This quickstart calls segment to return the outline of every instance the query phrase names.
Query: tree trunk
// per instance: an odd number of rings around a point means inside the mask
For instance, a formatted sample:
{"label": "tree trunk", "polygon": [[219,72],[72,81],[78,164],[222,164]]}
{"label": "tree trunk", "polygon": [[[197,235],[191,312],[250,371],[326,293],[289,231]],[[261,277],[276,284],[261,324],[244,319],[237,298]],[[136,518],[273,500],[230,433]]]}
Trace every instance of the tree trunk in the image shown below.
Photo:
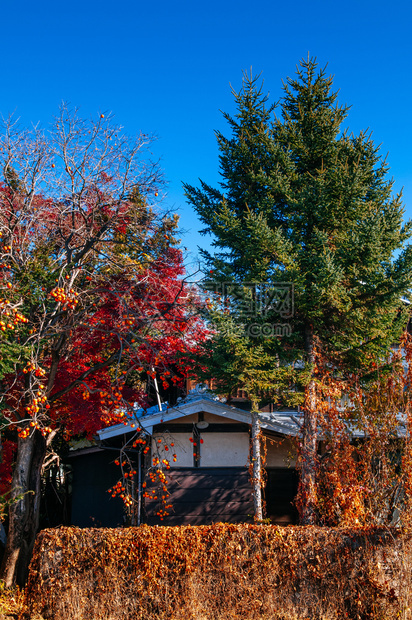
{"label": "tree trunk", "polygon": [[6,586],[10,587],[16,583],[22,587],[27,577],[28,568],[38,528],[41,496],[41,472],[46,450],[46,440],[37,429],[26,438],[18,438],[18,444],[16,462],[13,473],[11,498],[12,502],[9,508],[9,527],[5,552],[0,572]]}
{"label": "tree trunk", "polygon": [[[317,422],[316,395],[316,388],[313,369],[311,379],[306,389],[306,395],[304,411],[304,424],[301,457],[301,469],[299,494],[301,518],[301,523],[305,525],[312,525],[317,523],[317,514],[316,510],[317,504]],[[314,367],[316,361],[315,357],[313,329],[310,325],[306,330],[306,350],[309,363]]]}
{"label": "tree trunk", "polygon": [[252,480],[253,492],[254,510],[255,512],[254,517],[256,521],[261,521],[263,518],[262,495],[262,469],[260,445],[260,435],[261,431],[257,403],[252,400],[252,407],[251,411],[252,425],[251,443],[252,451]]}

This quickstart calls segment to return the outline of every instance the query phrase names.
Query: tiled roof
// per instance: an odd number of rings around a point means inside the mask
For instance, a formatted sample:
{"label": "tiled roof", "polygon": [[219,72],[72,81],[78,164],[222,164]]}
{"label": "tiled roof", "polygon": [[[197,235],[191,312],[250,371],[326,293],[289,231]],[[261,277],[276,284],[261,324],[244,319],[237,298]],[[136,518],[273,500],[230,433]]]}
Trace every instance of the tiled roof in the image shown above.
{"label": "tiled roof", "polygon": [[[165,402],[161,412],[157,405],[145,410],[141,409],[136,409],[133,417],[129,416],[127,424],[120,424],[103,429],[97,433],[100,439],[105,439],[133,431],[137,424],[151,435],[154,426],[161,423],[168,422],[199,412],[211,413],[226,419],[239,421],[247,424],[251,424],[251,415],[249,411],[230,405],[202,386],[198,386],[184,398],[179,400],[175,406],[169,407]],[[262,429],[286,436],[299,436],[303,423],[303,413],[296,411],[277,411],[271,412],[261,411],[259,415]],[[406,419],[399,413],[397,433],[399,437],[406,437]],[[364,432],[351,425],[347,425],[348,431],[354,438],[364,437]]]}
{"label": "tiled roof", "polygon": [[[133,418],[129,416],[129,422],[125,424],[119,424],[102,430],[98,432],[100,439],[107,439],[111,437],[133,431],[132,423],[139,426],[151,433],[156,424],[174,420],[198,412],[208,412],[226,419],[239,421],[250,424],[251,420],[251,413],[228,404],[208,390],[202,387],[198,387],[188,393],[184,399],[180,399],[174,407],[168,407],[167,403],[163,403],[164,408],[160,412],[157,405],[145,410],[136,408]],[[284,435],[297,435],[300,429],[299,412],[264,412],[260,413],[262,428]]]}

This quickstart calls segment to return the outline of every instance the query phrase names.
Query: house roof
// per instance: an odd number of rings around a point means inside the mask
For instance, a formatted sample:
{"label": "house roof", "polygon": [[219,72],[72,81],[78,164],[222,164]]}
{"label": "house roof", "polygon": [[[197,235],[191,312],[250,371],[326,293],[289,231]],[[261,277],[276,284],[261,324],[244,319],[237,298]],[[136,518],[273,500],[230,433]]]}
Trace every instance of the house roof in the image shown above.
{"label": "house roof", "polygon": [[[161,411],[155,406],[145,410],[136,410],[135,415],[125,424],[119,424],[98,431],[99,440],[105,440],[126,433],[134,431],[137,424],[151,435],[154,427],[158,424],[172,421],[192,414],[201,412],[213,414],[231,420],[251,424],[251,413],[225,403],[207,389],[199,386],[189,392],[186,398],[182,399],[173,407],[168,407]],[[277,412],[260,412],[259,416],[262,429],[283,435],[294,436],[299,433],[302,422],[302,416],[297,412],[275,411]]]}
{"label": "house roof", "polygon": [[[201,386],[192,389],[184,399],[180,399],[174,407],[168,407],[167,403],[163,403],[164,410],[160,412],[157,405],[146,410],[136,409],[134,416],[129,416],[127,422],[102,429],[98,432],[99,439],[104,440],[134,431],[138,426],[151,434],[156,425],[169,422],[198,413],[208,413],[219,416],[223,419],[235,421],[251,425],[251,412],[228,404],[207,389]],[[303,425],[303,414],[297,411],[283,411],[265,412],[261,411],[259,414],[261,429],[285,436],[298,436]],[[406,437],[406,421],[404,415],[398,414],[397,418],[398,424],[396,431],[398,437]],[[366,434],[354,425],[348,424],[348,430],[353,438],[363,438]]]}

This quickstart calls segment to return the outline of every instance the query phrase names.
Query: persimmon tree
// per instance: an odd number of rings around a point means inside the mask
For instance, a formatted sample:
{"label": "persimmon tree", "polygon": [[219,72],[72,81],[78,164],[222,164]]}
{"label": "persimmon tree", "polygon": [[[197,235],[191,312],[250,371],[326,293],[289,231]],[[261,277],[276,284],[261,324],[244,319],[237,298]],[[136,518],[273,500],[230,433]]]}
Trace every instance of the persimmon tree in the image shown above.
{"label": "persimmon tree", "polygon": [[[240,93],[234,93],[237,109],[234,116],[224,114],[232,134],[228,138],[218,131],[221,183],[217,189],[203,182],[197,187],[185,185],[187,196],[205,226],[204,231],[214,235],[214,253],[204,252],[207,268],[213,270],[215,280],[243,286],[250,282],[274,292],[281,285],[294,285],[294,314],[285,321],[280,320],[276,293],[265,309],[265,322],[270,326],[284,321],[291,329],[266,338],[263,330],[255,338],[256,346],[263,346],[281,365],[292,365],[298,378],[300,372],[307,374],[301,391],[304,420],[300,454],[300,482],[299,503],[302,523],[311,524],[318,519],[318,452],[320,404],[341,396],[345,389],[350,390],[350,378],[353,373],[365,381],[374,366],[386,365],[392,345],[398,342],[407,322],[408,306],[401,301],[410,289],[412,269],[411,222],[402,222],[404,211],[400,194],[393,196],[393,181],[387,178],[388,166],[369,134],[350,135],[344,128],[349,107],[338,104],[332,78],[318,68],[316,60],[309,58],[300,62],[296,77],[287,79],[279,106],[269,105],[257,78],[245,75]],[[330,385],[331,395],[324,400],[323,372],[342,382],[339,389]]]}
{"label": "persimmon tree", "polygon": [[59,432],[66,437],[83,432],[90,434],[103,425],[120,421],[128,410],[132,415],[134,403],[144,404],[143,376],[165,370],[176,347],[194,341],[190,335],[193,324],[190,312],[193,296],[182,279],[182,257],[174,242],[177,219],[166,214],[161,218],[152,206],[162,187],[162,177],[158,165],[150,160],[148,149],[152,138],[142,134],[134,138],[127,137],[110,116],[85,120],[64,104],[50,130],[20,128],[11,118],[5,123],[0,139],[0,160],[3,177],[0,187],[0,275],[1,399],[3,427],[16,434],[17,446],[12,479],[8,539],[1,573],[6,583],[23,582],[38,526],[41,472],[47,449]]}

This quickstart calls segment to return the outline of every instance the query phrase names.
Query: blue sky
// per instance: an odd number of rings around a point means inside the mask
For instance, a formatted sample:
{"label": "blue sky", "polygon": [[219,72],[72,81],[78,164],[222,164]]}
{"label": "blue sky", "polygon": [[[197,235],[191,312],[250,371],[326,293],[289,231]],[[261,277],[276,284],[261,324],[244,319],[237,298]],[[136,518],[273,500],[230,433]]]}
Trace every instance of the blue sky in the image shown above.
{"label": "blue sky", "polygon": [[111,111],[127,133],[147,132],[157,134],[153,155],[160,157],[168,184],[164,207],[175,210],[181,215],[181,227],[187,231],[182,242],[195,256],[197,245],[207,246],[207,239],[198,235],[201,225],[185,201],[181,186],[182,180],[196,185],[198,177],[214,185],[218,180],[218,156],[214,130],[227,131],[220,110],[234,112],[230,84],[238,91],[244,69],[263,74],[265,88],[273,101],[281,96],[282,79],[293,74],[300,59],[310,53],[335,76],[335,87],[340,90],[339,102],[351,105],[348,127],[356,133],[369,127],[383,154],[387,155],[396,190],[404,187],[405,217],[412,217],[412,169],[410,151],[412,143],[411,101],[412,95],[412,38],[410,32],[412,5],[406,1],[349,0],[344,3],[298,0],[294,2],[227,0],[211,0],[207,3],[185,0],[146,2],[138,0],[120,0],[116,3],[105,0],[74,0],[65,2],[14,0],[1,3],[0,56],[2,60],[0,111],[3,115],[15,111],[25,125],[38,121],[47,126],[63,99],[78,107],[85,117],[101,111]]}

